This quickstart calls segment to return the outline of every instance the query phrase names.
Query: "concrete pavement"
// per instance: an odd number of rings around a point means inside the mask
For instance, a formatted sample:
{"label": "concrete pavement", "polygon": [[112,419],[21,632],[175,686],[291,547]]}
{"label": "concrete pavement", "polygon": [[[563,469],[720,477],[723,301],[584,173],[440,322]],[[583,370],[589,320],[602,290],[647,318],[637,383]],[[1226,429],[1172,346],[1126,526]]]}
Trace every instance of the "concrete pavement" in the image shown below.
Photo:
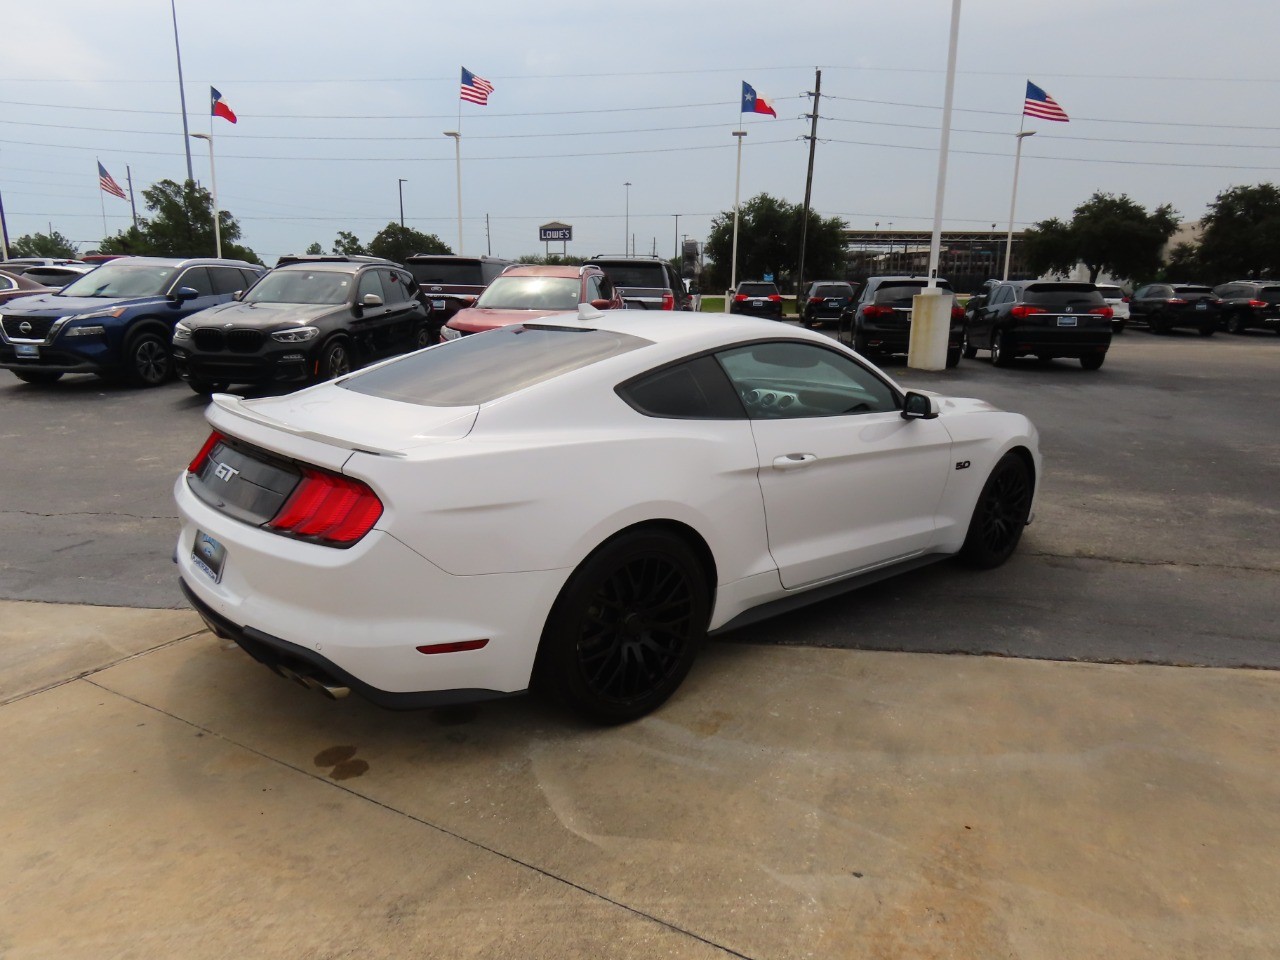
{"label": "concrete pavement", "polygon": [[1248,670],[1112,665],[713,642],[676,698],[651,718],[616,730],[585,727],[547,704],[528,698],[444,712],[387,713],[355,699],[334,703],[279,679],[210,633],[188,612],[0,602],[0,836],[0,958],[210,957],[817,958],[1274,958],[1280,940],[1280,733],[1280,674]]}

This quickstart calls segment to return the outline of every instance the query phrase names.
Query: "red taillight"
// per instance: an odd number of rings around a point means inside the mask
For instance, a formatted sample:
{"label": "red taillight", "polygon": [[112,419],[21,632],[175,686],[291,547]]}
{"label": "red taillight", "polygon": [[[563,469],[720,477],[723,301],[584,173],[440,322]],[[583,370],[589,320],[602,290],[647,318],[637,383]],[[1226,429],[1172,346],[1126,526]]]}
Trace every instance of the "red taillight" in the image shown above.
{"label": "red taillight", "polygon": [[1131,302],[1131,298],[1129,296],[1125,296],[1121,298],[1123,303],[1129,303]]}
{"label": "red taillight", "polygon": [[1020,304],[1013,307],[1010,312],[1013,317],[1021,319],[1031,315],[1039,314],[1043,314],[1047,312],[1044,308]]}
{"label": "red taillight", "polygon": [[878,317],[891,315],[894,311],[892,307],[881,305],[870,305],[864,309],[863,313],[865,317],[873,318]]}
{"label": "red taillight", "polygon": [[1111,318],[1115,315],[1113,309],[1109,306],[1104,306],[1089,310],[1089,314],[1099,315],[1107,318]]}
{"label": "red taillight", "polygon": [[767,299],[771,302],[781,302],[781,295],[777,294],[771,294],[773,295],[768,295]]}
{"label": "red taillight", "polygon": [[674,295],[669,292],[664,292],[661,308],[663,310],[674,310],[675,306],[675,302]]}
{"label": "red taillight", "polygon": [[380,517],[383,509],[382,503],[370,488],[362,482],[338,475],[311,469],[304,469],[302,480],[276,516],[266,525],[270,530],[287,535],[314,539],[331,544],[349,544],[357,541],[369,532]]}
{"label": "red taillight", "polygon": [[224,437],[216,430],[211,433],[189,465],[187,469],[188,472],[194,474],[198,472],[213,449]]}
{"label": "red taillight", "polygon": [[734,297],[734,302],[744,302],[749,298],[743,294],[736,294]]}
{"label": "red taillight", "polygon": [[819,304],[823,302],[824,298],[818,297],[810,297],[807,301],[811,304]]}
{"label": "red taillight", "polygon": [[1167,304],[1174,305],[1184,305],[1188,302],[1184,299],[1180,298],[1171,298],[1166,301]]}
{"label": "red taillight", "polygon": [[[1252,308],[1264,308],[1268,306],[1268,302],[1254,299],[1252,299],[1248,302],[1248,306]],[[1217,301],[1220,303],[1223,301]]]}
{"label": "red taillight", "polygon": [[954,305],[951,309],[951,316],[952,320],[963,320],[965,313],[964,308],[958,305]]}

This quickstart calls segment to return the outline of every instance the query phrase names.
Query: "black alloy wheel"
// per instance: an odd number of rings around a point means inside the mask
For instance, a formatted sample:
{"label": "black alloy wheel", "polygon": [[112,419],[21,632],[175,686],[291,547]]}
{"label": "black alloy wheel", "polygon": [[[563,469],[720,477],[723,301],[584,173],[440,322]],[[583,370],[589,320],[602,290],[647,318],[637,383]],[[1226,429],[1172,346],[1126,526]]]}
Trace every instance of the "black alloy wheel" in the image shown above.
{"label": "black alloy wheel", "polygon": [[431,329],[428,324],[419,324],[415,332],[414,349],[417,350],[423,349],[436,343],[438,338],[433,335]]}
{"label": "black alloy wheel", "polygon": [[1232,312],[1227,318],[1225,324],[1226,332],[1235,335],[1242,335],[1246,329],[1244,320],[1239,313]]}
{"label": "black alloy wheel", "polygon": [[26,383],[36,385],[45,385],[54,383],[64,375],[60,372],[56,372],[32,370],[13,370],[14,375],[20,380]]}
{"label": "black alloy wheel", "polygon": [[1013,358],[1009,344],[1009,337],[1006,331],[995,330],[992,334],[990,349],[992,365],[998,367],[1007,367],[1011,365]]}
{"label": "black alloy wheel", "polygon": [[130,338],[125,353],[125,377],[131,385],[145,388],[156,387],[168,381],[174,373],[173,359],[169,346],[156,332],[144,331]]}
{"label": "black alloy wheel", "polygon": [[350,354],[346,342],[341,339],[334,339],[327,344],[321,354],[318,364],[315,378],[317,382],[332,380],[350,373],[352,369]]}
{"label": "black alloy wheel", "polygon": [[680,539],[658,531],[640,531],[622,535],[598,548],[572,575],[557,600],[543,632],[536,669],[539,677],[553,687],[576,712],[598,723],[615,724],[637,719],[664,703],[686,677],[707,630],[711,603],[704,573],[693,551]]}
{"label": "black alloy wheel", "polygon": [[1033,491],[1029,468],[1020,455],[1011,452],[1004,455],[990,474],[977,500],[965,540],[959,555],[964,562],[976,568],[989,569],[1003,564],[1016,549],[1029,515]]}

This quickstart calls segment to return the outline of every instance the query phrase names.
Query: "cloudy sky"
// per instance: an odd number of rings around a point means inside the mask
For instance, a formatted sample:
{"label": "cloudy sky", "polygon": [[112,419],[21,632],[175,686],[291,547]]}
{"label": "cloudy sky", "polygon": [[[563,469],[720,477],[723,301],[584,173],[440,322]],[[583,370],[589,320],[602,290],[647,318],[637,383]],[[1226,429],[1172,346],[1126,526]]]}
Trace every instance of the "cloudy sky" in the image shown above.
{"label": "cloudy sky", "polygon": [[[398,216],[401,177],[406,223],[457,246],[454,145],[442,132],[462,129],[463,249],[506,256],[542,252],[536,227],[556,219],[575,227],[569,253],[620,252],[629,226],[638,250],[673,254],[677,233],[702,240],[715,213],[732,208],[740,86],[745,80],[777,108],[778,118],[747,116],[741,192],[744,200],[762,191],[797,203],[804,199],[809,101],[816,67],[823,71],[813,207],[859,228],[927,228],[932,222],[951,4],[945,0],[740,2],[540,3],[429,4],[375,0],[343,5],[287,0],[175,0],[190,130],[210,133],[208,89],[216,85],[240,122],[213,119],[220,205],[237,216],[248,244],[267,262],[348,229],[365,241]],[[1069,124],[1028,120],[1016,219],[1020,225],[1069,213],[1096,190],[1126,194],[1149,208],[1170,202],[1186,220],[1196,220],[1219,192],[1233,185],[1280,181],[1280,55],[1280,5],[1262,0],[1077,0],[1072,4],[963,0],[945,227],[982,230],[1008,221],[1014,145],[1027,78],[1042,86],[1069,113]],[[170,0],[60,0],[55,18],[47,6],[9,1],[3,6],[4,55],[0,71],[0,188],[11,238],[53,227],[88,251],[107,233],[128,225],[129,205],[98,190],[96,159],[124,186],[130,170],[141,213],[143,187],[186,174]],[[462,65],[495,85],[488,107],[459,103]],[[192,140],[194,177],[209,185],[208,145]]]}

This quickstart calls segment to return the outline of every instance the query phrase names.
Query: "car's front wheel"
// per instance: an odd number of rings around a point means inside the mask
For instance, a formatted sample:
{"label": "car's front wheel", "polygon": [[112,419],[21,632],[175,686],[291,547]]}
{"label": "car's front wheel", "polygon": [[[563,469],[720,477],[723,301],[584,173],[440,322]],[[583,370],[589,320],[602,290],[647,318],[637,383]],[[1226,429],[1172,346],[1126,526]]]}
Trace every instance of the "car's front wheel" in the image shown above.
{"label": "car's front wheel", "polygon": [[597,722],[615,724],[637,719],[664,703],[683,681],[706,634],[711,609],[706,574],[691,548],[681,539],[659,531],[638,531],[621,535],[599,547],[573,573],[557,599],[543,631],[536,670],[539,679],[560,694],[575,711]]}
{"label": "car's front wheel", "polygon": [[345,340],[338,338],[330,341],[325,347],[320,356],[316,370],[315,380],[319,382],[331,380],[349,374],[352,369],[351,357],[348,346]]}
{"label": "car's front wheel", "polygon": [[124,360],[124,376],[131,385],[139,387],[155,387],[167,382],[174,373],[173,358],[168,344],[157,332],[146,330],[132,336],[126,346]]}
{"label": "car's front wheel", "polygon": [[977,568],[988,569],[1001,565],[1010,557],[1016,548],[1028,519],[1032,498],[1032,483],[1030,470],[1020,455],[1010,451],[999,460],[989,476],[976,502],[964,543],[959,555],[964,562]]}
{"label": "car's front wheel", "polygon": [[14,375],[20,380],[26,383],[36,385],[45,385],[54,383],[64,375],[60,372],[39,371],[31,370],[13,370]]}

